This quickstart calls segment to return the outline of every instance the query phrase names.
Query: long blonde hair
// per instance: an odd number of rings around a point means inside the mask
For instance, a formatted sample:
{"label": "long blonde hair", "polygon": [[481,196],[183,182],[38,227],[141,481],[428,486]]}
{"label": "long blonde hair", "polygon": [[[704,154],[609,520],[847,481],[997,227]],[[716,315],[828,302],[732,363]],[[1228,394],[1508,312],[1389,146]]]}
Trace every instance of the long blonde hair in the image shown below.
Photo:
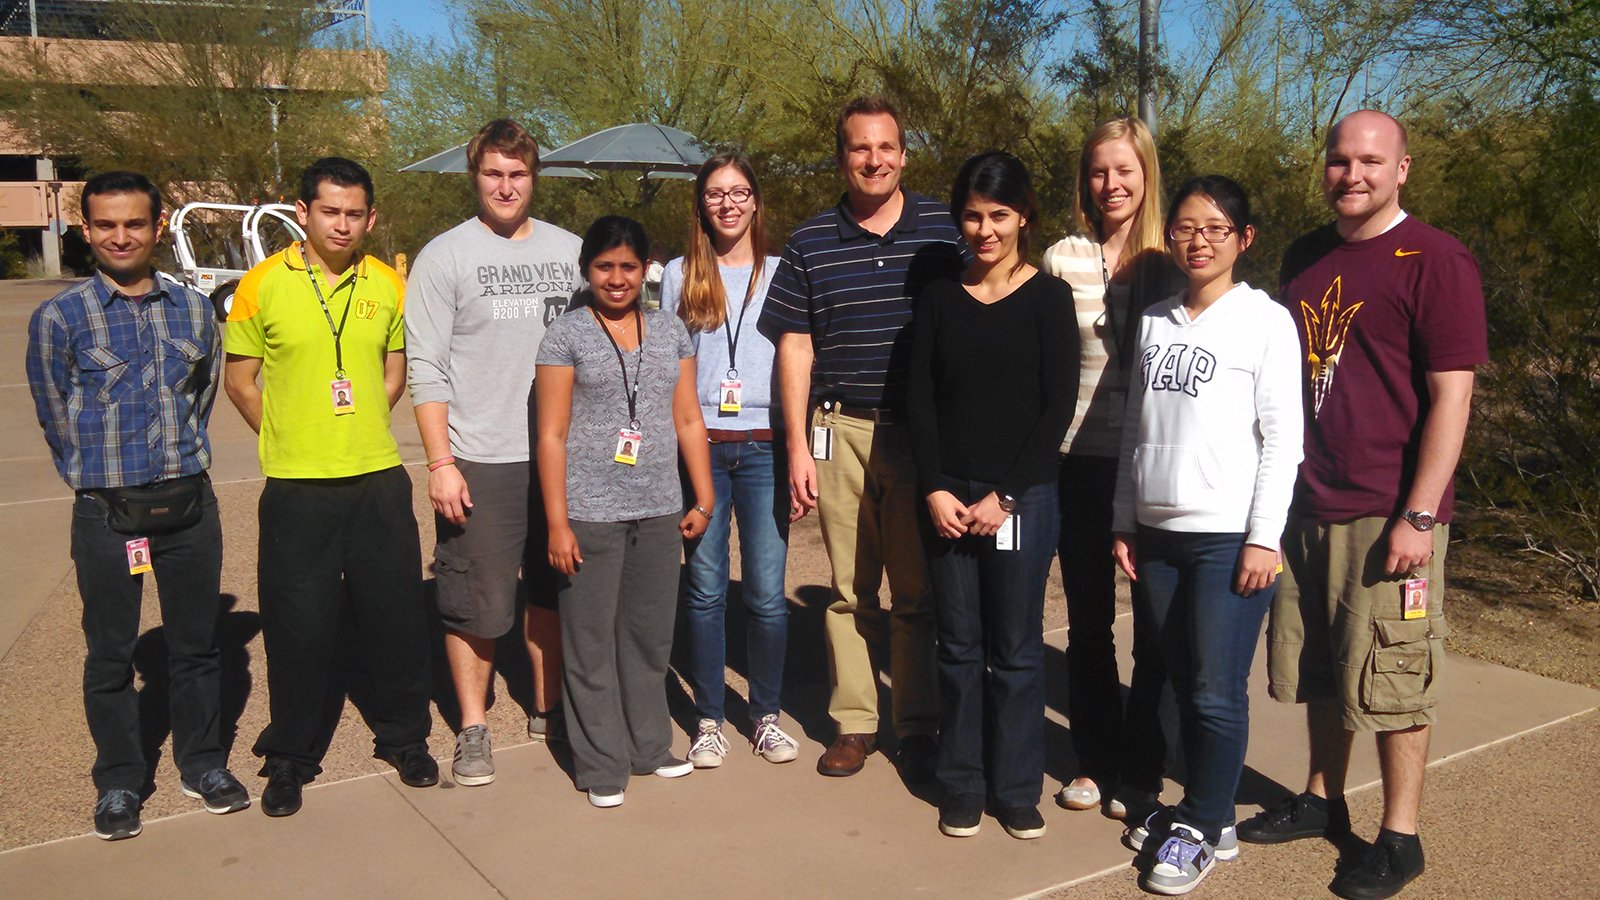
{"label": "long blonde hair", "polygon": [[1093,150],[1102,144],[1118,140],[1128,140],[1141,164],[1144,177],[1144,198],[1135,214],[1127,243],[1120,258],[1131,260],[1148,250],[1163,251],[1165,244],[1163,231],[1164,223],[1160,169],[1157,151],[1150,131],[1142,121],[1133,117],[1122,117],[1102,123],[1088,137],[1080,154],[1074,202],[1074,215],[1079,228],[1094,237],[1097,242],[1103,239],[1101,232],[1103,217],[1091,194],[1089,165]]}
{"label": "long blonde hair", "polygon": [[766,265],[766,245],[761,194],[752,164],[743,154],[731,151],[715,154],[702,165],[695,180],[694,207],[690,219],[688,247],[684,264],[683,283],[678,312],[691,333],[716,331],[725,322],[727,314],[727,298],[717,263],[712,229],[702,197],[706,182],[712,174],[727,166],[736,167],[749,183],[755,205],[749,231],[754,259],[750,280],[744,300],[745,307],[752,300]]}

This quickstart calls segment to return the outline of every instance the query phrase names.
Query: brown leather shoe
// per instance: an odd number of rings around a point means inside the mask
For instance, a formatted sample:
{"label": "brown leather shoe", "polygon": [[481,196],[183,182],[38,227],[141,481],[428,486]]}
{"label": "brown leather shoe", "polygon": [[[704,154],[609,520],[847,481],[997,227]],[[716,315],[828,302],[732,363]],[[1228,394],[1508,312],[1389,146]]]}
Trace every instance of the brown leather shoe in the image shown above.
{"label": "brown leather shoe", "polygon": [[856,774],[864,767],[866,757],[879,749],[876,735],[853,733],[840,735],[818,760],[817,768],[821,775],[840,777]]}

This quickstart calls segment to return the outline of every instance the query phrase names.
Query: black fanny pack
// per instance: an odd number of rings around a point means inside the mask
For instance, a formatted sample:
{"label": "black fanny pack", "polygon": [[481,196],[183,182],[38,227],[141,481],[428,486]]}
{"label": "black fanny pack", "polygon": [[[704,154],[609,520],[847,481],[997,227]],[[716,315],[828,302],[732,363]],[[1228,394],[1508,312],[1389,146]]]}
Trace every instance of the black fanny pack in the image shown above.
{"label": "black fanny pack", "polygon": [[202,517],[203,489],[207,476],[203,473],[148,486],[107,488],[90,492],[107,511],[109,528],[120,533],[139,536],[168,533],[184,529],[199,523]]}

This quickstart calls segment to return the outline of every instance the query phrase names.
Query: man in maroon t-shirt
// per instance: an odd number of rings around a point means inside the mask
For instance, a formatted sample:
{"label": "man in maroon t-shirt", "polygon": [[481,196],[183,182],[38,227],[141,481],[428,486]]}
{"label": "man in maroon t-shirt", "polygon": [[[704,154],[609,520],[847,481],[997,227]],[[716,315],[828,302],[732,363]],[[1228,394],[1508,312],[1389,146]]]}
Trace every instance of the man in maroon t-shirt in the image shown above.
{"label": "man in maroon t-shirt", "polygon": [[1475,365],[1487,362],[1485,312],[1478,266],[1460,242],[1401,211],[1398,192],[1409,170],[1405,130],[1396,120],[1377,111],[1358,111],[1342,119],[1328,134],[1323,188],[1336,221],[1295,241],[1284,259],[1279,293],[1297,320],[1305,350],[1306,455],[1282,548],[1286,570],[1275,598],[1269,626],[1270,691],[1275,700],[1306,703],[1312,758],[1306,792],[1239,824],[1238,838],[1260,844],[1347,833],[1350,825],[1342,793],[1354,731],[1375,732],[1384,781],[1385,810],[1379,837],[1361,863],[1336,876],[1329,890],[1352,900],[1391,897],[1422,872],[1423,862],[1417,820],[1445,634],[1443,571],[1456,467],[1468,419]]}

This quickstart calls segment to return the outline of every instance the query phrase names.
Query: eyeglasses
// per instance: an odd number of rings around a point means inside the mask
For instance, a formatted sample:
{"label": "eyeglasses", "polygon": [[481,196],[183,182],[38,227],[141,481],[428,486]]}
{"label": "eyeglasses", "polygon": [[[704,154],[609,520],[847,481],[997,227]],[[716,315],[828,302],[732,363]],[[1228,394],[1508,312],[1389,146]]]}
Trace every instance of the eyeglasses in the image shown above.
{"label": "eyeglasses", "polygon": [[751,200],[754,193],[751,188],[741,186],[728,191],[717,189],[706,190],[702,194],[702,200],[708,206],[720,204],[725,198],[731,200],[736,204],[743,204]]}
{"label": "eyeglasses", "polygon": [[1205,240],[1211,243],[1220,243],[1225,241],[1228,237],[1237,232],[1237,228],[1225,225],[1209,225],[1197,228],[1189,225],[1173,225],[1168,232],[1168,238],[1176,243],[1180,243],[1191,240],[1196,233],[1202,234]]}

